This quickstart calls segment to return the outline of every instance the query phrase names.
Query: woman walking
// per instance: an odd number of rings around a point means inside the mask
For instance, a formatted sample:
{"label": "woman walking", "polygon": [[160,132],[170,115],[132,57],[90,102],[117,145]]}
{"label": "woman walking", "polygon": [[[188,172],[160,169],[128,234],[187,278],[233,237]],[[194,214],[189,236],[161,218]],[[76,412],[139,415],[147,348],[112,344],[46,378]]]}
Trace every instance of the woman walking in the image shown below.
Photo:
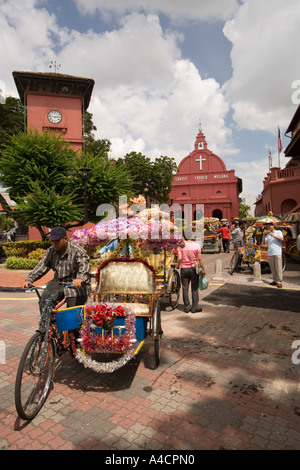
{"label": "woman walking", "polygon": [[[178,247],[178,255],[177,268],[181,268],[181,275],[184,309],[186,313],[190,312],[194,313],[201,312],[202,308],[198,306],[199,297],[198,290],[199,276],[196,272],[196,265],[200,265],[203,271],[203,275],[205,275],[205,270],[202,258],[200,245],[196,242],[188,238],[184,234],[184,248]],[[189,293],[189,286],[191,283],[192,299],[192,305],[190,304]]]}

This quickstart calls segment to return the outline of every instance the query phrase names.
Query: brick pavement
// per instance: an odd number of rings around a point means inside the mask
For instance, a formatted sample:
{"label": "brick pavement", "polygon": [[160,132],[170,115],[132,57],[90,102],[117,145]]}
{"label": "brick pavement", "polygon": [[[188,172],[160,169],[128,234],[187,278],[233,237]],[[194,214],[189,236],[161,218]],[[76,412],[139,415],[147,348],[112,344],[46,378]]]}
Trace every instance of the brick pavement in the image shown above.
{"label": "brick pavement", "polygon": [[[0,292],[0,340],[5,341],[6,363],[0,365],[0,450],[92,449],[122,451],[127,450],[153,450],[184,451],[230,449],[254,450],[259,449],[300,449],[300,397],[299,390],[300,364],[292,364],[292,342],[300,338],[300,313],[265,309],[258,307],[214,305],[202,300],[203,312],[196,314],[184,314],[181,304],[174,312],[162,311],[163,335],[161,365],[155,370],[153,345],[149,337],[137,357],[121,369],[111,374],[98,374],[84,367],[66,354],[58,359],[54,384],[47,401],[37,417],[28,424],[18,419],[14,405],[14,382],[20,356],[26,343],[36,328],[38,317],[36,302],[32,295],[15,292]],[[204,255],[210,281],[214,275],[214,261],[220,257],[223,262],[224,282],[233,282],[244,285],[253,282],[249,271],[230,277],[225,273],[229,255]],[[295,265],[285,276],[285,288],[299,288],[299,268]],[[219,286],[222,282],[211,282],[209,290],[201,294],[202,299]],[[269,275],[263,275],[263,285],[273,290],[275,297],[278,290],[268,285]],[[3,268],[0,272],[0,286],[8,276]],[[14,285],[19,286],[18,274],[14,272]]]}

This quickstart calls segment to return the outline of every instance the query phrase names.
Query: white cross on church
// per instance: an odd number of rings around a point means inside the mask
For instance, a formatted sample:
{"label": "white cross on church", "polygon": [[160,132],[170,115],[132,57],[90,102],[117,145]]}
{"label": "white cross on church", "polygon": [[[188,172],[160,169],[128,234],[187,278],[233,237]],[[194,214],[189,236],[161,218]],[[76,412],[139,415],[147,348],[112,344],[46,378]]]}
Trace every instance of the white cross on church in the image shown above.
{"label": "white cross on church", "polygon": [[200,154],[200,158],[195,160],[195,161],[199,161],[200,163],[200,170],[202,170],[202,162],[206,161],[206,159],[204,159]]}

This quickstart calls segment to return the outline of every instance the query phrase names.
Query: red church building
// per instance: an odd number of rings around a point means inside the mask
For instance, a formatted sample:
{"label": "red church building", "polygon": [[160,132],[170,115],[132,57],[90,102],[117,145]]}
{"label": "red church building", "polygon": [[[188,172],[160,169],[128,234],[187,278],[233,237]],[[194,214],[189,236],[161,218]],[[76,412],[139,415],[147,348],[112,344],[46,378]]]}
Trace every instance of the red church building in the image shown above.
{"label": "red church building", "polygon": [[183,212],[185,204],[190,204],[192,208],[192,216],[193,220],[199,219],[202,214],[196,214],[196,204],[204,204],[204,217],[216,217],[220,219],[225,218],[230,221],[235,217],[239,217],[239,208],[240,200],[239,195],[242,191],[242,180],[236,176],[234,170],[227,170],[223,160],[218,156],[208,149],[206,140],[202,130],[199,130],[195,143],[193,151],[181,161],[178,167],[178,172],[175,174],[172,185],[172,190],[170,194],[171,203],[180,205]]}

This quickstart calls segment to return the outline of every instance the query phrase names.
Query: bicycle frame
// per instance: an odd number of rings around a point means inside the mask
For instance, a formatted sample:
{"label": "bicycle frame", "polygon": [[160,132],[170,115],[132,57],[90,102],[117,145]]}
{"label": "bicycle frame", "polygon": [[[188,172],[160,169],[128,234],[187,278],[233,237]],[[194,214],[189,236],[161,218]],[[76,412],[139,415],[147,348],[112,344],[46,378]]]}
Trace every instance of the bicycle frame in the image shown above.
{"label": "bicycle frame", "polygon": [[[49,313],[48,318],[43,318],[42,314],[37,332],[45,333],[45,344],[47,344],[47,352],[43,350],[41,361],[41,365],[46,364],[48,357],[51,340],[54,340],[56,344],[56,351],[58,355],[60,355],[65,352],[71,347],[72,353],[75,357],[76,353],[75,336],[73,332],[69,331],[64,331],[62,340],[58,333],[55,324],[55,315],[66,302],[66,298],[63,298]],[[42,288],[30,285],[28,290],[34,290],[38,297],[41,301],[41,296],[39,292]]]}

